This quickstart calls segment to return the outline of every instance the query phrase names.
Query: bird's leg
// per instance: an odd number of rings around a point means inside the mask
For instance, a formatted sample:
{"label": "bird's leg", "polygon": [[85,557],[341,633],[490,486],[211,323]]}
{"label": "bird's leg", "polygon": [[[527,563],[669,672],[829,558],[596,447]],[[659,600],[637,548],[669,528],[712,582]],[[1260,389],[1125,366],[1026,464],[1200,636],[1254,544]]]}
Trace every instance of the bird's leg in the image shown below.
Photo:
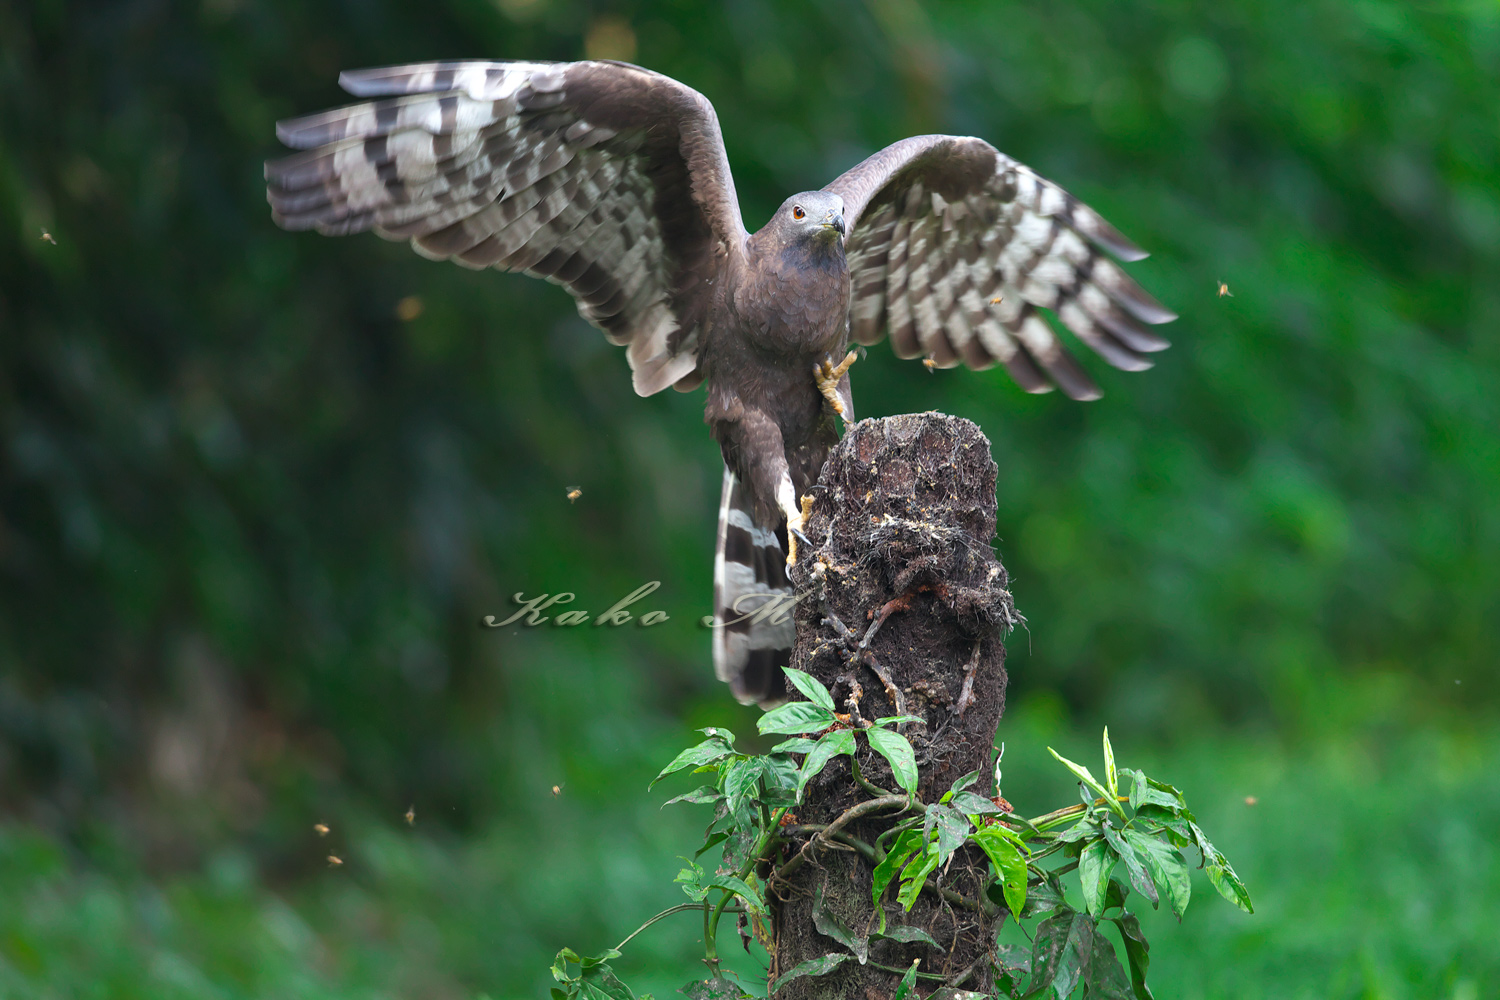
{"label": "bird's leg", "polygon": [[786,518],[788,542],[787,565],[794,565],[797,559],[797,548],[799,539],[804,542],[808,541],[801,529],[810,515],[813,499],[810,494],[801,498],[800,505],[796,500],[795,491],[788,475],[784,475],[780,482],[777,493],[777,500]]}
{"label": "bird's leg", "polygon": [[850,350],[840,364],[834,365],[826,358],[815,366],[815,380],[820,392],[838,415],[845,416],[845,408],[837,393],[839,382],[859,356],[856,351]]}

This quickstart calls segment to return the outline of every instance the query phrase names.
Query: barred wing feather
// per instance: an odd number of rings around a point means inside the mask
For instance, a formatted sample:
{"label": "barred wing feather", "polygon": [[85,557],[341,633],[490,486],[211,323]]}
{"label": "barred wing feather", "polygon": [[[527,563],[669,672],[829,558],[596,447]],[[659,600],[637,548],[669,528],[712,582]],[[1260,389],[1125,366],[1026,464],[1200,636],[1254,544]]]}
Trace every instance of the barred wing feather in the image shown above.
{"label": "barred wing feather", "polygon": [[715,286],[729,255],[742,253],[745,234],[715,112],[705,97],[667,77],[619,63],[445,62],[346,72],[339,79],[346,91],[374,100],[279,123],[278,136],[299,153],[265,164],[274,221],[285,228],[339,235],[371,229],[386,239],[408,240],[421,255],[470,267],[519,271],[560,284],[575,297],[580,314],[627,350],[637,392],[646,396],[673,384],[686,389],[698,384],[697,354]]}
{"label": "barred wing feather", "polygon": [[1176,319],[1105,254],[1105,250],[1128,262],[1147,256],[1092,209],[978,138],[920,135],[891,145],[846,172],[827,187],[845,199],[851,281],[851,336],[861,344],[873,344],[889,333],[894,351],[903,358],[929,356],[942,368],[963,364],[979,370],[1001,362],[1023,388],[1037,393],[1059,386],[1074,399],[1095,399],[1100,392],[1039,311],[1046,308],[1107,362],[1123,370],[1150,368],[1149,354],[1170,345],[1148,327]]}

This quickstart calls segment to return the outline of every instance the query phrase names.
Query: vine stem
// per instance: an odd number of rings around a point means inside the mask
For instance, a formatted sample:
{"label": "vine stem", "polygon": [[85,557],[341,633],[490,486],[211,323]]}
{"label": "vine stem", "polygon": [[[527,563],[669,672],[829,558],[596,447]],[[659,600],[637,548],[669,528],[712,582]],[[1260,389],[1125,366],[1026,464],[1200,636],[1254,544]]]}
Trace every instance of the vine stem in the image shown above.
{"label": "vine stem", "polygon": [[852,776],[865,790],[871,794],[882,797],[896,794],[889,790],[879,787],[865,778],[858,764],[856,756],[851,754],[850,759]]}
{"label": "vine stem", "polygon": [[[875,862],[875,849],[869,844],[854,836],[839,830],[829,835],[829,839],[833,840],[855,849],[864,857],[873,863]],[[799,835],[814,835],[821,834],[827,829],[825,825],[811,824],[785,827],[783,833],[789,837]]]}
{"label": "vine stem", "polygon": [[924,819],[921,814],[894,826],[878,836],[874,846],[877,854],[876,863],[883,861],[887,852],[887,845],[896,837],[907,830],[912,829],[922,824]]}
{"label": "vine stem", "polygon": [[[908,968],[902,968],[889,966],[870,960],[866,964],[871,967],[900,975],[903,975],[908,972]],[[938,981],[944,981],[946,977],[939,974],[925,973],[920,971],[915,974],[915,978]]]}
{"label": "vine stem", "polygon": [[[803,834],[825,835],[829,839],[846,845],[854,849],[872,864],[876,864],[876,850],[870,845],[859,839],[841,831],[827,832],[827,827],[823,825],[800,825],[786,828],[784,832],[790,835]],[[930,882],[925,882],[922,890],[936,894],[954,904],[969,910],[983,910],[983,902],[970,899],[951,889],[937,887]]]}
{"label": "vine stem", "polygon": [[[705,905],[704,934],[705,962],[711,971],[711,978],[718,978],[720,962],[716,946],[716,933],[719,920],[734,892],[725,889],[720,899],[710,912]],[[755,846],[736,874],[737,878],[742,881],[749,876],[778,832],[781,820],[790,807],[782,806],[776,810]]]}
{"label": "vine stem", "polygon": [[784,865],[773,873],[767,884],[784,878],[803,863],[813,845],[827,840],[856,818],[878,809],[894,806],[908,806],[909,796],[892,794],[858,803],[848,809],[832,822],[820,833],[810,839],[797,854]]}
{"label": "vine stem", "polygon": [[[1041,815],[1030,820],[1022,820],[1039,832],[1043,832],[1071,818],[1081,815],[1088,807],[1079,803]],[[1096,799],[1093,806],[1108,805],[1107,801],[1103,799]],[[1117,796],[1118,801],[1123,802],[1131,801],[1128,796]]]}
{"label": "vine stem", "polygon": [[[633,939],[653,924],[666,917],[673,914],[690,910],[702,910],[707,911],[709,908],[707,903],[686,903],[667,908],[648,919],[612,949],[620,952]],[[731,910],[731,912],[742,912],[742,910]]]}

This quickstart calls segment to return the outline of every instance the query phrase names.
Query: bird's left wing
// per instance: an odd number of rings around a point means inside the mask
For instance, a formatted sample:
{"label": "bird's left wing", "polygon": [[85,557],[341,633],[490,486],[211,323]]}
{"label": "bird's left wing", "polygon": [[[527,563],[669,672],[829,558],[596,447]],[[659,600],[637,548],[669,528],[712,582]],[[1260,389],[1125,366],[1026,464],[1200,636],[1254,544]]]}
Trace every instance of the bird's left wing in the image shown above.
{"label": "bird's left wing", "polygon": [[978,370],[1000,361],[1023,388],[1037,393],[1058,385],[1074,399],[1096,399],[1099,389],[1068,352],[1038,309],[1046,308],[1111,365],[1128,371],[1149,368],[1148,354],[1169,345],[1147,327],[1176,318],[1139,287],[1104,251],[1129,261],[1147,256],[1092,210],[1055,185],[976,138],[933,135],[904,139],[869,157],[826,186],[843,197],[848,231],[846,250],[851,276],[851,335],[861,344],[874,344],[888,331],[898,357],[930,357],[942,368],[964,363]]}
{"label": "bird's left wing", "polygon": [[695,356],[726,257],[742,253],[746,237],[716,115],[706,98],[675,80],[625,63],[443,62],[345,72],[339,83],[353,95],[380,99],[279,123],[282,142],[304,152],[265,164],[269,199],[278,225],[336,235],[371,229],[388,239],[410,239],[418,253],[470,267],[521,271],[562,285],[575,297],[581,315],[627,349],[637,392],[646,396],[673,384],[686,389],[701,381]]}

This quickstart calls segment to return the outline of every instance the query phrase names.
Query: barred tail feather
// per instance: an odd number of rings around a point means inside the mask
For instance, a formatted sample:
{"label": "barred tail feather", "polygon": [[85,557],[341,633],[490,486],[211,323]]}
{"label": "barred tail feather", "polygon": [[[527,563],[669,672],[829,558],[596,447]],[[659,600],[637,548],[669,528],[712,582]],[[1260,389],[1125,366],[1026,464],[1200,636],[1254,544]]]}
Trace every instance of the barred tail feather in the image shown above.
{"label": "barred tail feather", "polygon": [[713,653],[716,676],[729,684],[736,699],[745,704],[758,703],[767,709],[784,699],[786,688],[782,668],[788,665],[795,638],[791,587],[785,576],[785,556],[777,525],[757,524],[751,496],[727,467],[724,473],[715,559]]}

